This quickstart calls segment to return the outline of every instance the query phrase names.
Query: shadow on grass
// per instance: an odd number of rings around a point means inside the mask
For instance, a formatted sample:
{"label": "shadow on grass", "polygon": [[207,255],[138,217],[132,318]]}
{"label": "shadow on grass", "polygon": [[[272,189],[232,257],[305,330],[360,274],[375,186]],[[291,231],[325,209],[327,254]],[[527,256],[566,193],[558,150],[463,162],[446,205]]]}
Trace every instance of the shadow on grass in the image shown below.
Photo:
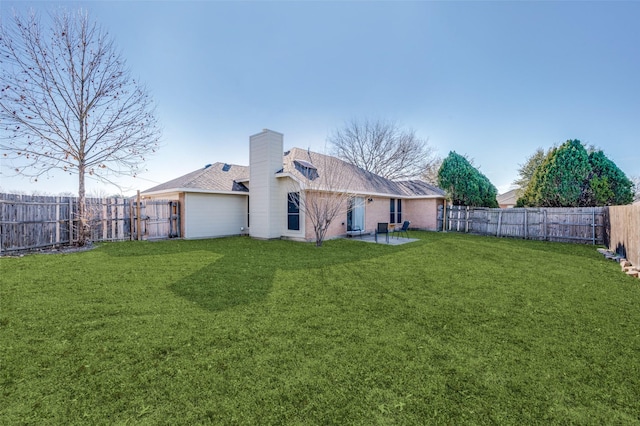
{"label": "shadow on grass", "polygon": [[[367,244],[355,241],[341,240],[326,241],[320,249],[313,244],[279,240],[264,241],[251,239],[247,237],[231,237],[205,240],[144,242],[130,244],[125,248],[121,246],[108,246],[104,248],[110,256],[139,256],[183,254],[189,252],[201,257],[203,253],[214,253],[220,257],[212,263],[209,259],[194,272],[189,273],[169,286],[174,293],[210,311],[218,311],[241,305],[251,304],[265,299],[271,291],[276,273],[283,270],[304,270],[328,268],[334,265],[360,261],[403,251],[407,246],[392,246]],[[144,250],[139,246],[144,244]]]}

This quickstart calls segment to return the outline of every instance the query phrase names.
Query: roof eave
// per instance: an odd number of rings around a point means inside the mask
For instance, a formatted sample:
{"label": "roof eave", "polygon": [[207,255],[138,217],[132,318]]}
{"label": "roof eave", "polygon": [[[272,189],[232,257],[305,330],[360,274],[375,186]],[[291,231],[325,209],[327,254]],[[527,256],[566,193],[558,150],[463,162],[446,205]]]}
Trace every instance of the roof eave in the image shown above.
{"label": "roof eave", "polygon": [[243,195],[248,196],[250,192],[246,191],[235,191],[213,190],[190,188],[170,188],[172,189],[161,190],[141,193],[142,196],[159,195],[167,193],[198,193],[213,194],[236,195]]}
{"label": "roof eave", "polygon": [[346,189],[329,189],[318,187],[320,188],[304,188],[309,191],[326,192],[331,192],[345,194],[352,194],[360,196],[372,197],[387,198],[412,199],[443,199],[447,197],[444,195],[433,194],[429,195],[408,195],[404,194],[384,193],[371,192]]}

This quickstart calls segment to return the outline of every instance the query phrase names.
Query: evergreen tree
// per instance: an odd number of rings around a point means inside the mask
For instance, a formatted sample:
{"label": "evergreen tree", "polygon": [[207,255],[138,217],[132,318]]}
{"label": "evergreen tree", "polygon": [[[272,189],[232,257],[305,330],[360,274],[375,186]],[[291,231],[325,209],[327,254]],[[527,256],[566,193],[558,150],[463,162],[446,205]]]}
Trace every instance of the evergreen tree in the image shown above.
{"label": "evergreen tree", "polygon": [[568,207],[597,206],[627,204],[631,203],[633,199],[633,184],[618,167],[599,150],[590,149],[590,154],[579,140],[569,140],[560,146],[551,150],[536,169],[523,195],[518,201],[517,206]]}
{"label": "evergreen tree", "polygon": [[580,206],[583,192],[583,186],[587,180],[590,172],[589,158],[586,150],[579,140],[569,140],[557,148],[552,149],[534,173],[530,182],[522,198],[524,199],[522,204],[532,206],[555,207],[575,207]]}
{"label": "evergreen tree", "polygon": [[497,198],[497,190],[487,177],[480,172],[464,157],[452,151],[443,161],[438,173],[438,182],[440,187],[446,190],[454,205],[476,206],[489,207],[498,207]]}
{"label": "evergreen tree", "polygon": [[632,203],[634,197],[633,184],[619,168],[600,150],[589,153],[589,162],[591,166],[591,172],[588,183],[585,187],[585,193],[584,195],[585,205],[595,206],[614,205],[622,205]]}

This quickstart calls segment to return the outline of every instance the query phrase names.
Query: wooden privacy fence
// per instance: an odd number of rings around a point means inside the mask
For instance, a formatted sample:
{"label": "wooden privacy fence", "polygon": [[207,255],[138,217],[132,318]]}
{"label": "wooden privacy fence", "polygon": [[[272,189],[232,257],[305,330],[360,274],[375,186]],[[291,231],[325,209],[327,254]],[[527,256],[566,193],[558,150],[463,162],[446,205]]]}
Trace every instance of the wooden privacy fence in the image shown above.
{"label": "wooden privacy fence", "polygon": [[[0,194],[0,255],[25,250],[62,245],[70,245],[78,240],[78,199],[74,197],[33,196],[9,194]],[[140,239],[153,239],[179,237],[179,210],[177,201],[161,200],[143,200],[138,197],[132,198],[87,198],[87,219],[90,230],[90,241],[118,241]]]}
{"label": "wooden privacy fence", "polygon": [[501,209],[458,206],[446,206],[446,214],[442,214],[444,209],[440,205],[438,213],[438,223],[439,229],[458,232],[466,232],[476,234],[539,240],[566,242],[576,242],[596,244],[604,244],[605,224],[605,207],[575,208],[519,208]]}
{"label": "wooden privacy fence", "polygon": [[635,266],[640,266],[640,204],[623,206],[612,206],[607,208],[608,213],[607,224],[606,244],[609,249],[626,258]]}

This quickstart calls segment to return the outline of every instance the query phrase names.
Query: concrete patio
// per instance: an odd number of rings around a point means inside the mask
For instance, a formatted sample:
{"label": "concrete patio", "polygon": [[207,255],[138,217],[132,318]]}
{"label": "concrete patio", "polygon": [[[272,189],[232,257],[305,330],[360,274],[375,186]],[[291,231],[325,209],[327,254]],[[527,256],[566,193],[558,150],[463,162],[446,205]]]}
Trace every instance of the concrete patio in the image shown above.
{"label": "concrete patio", "polygon": [[[419,240],[417,239],[393,236],[389,235],[388,242],[386,236],[383,234],[378,234],[378,244],[390,245],[395,246],[409,243],[414,242]],[[376,243],[375,236],[374,234],[364,234],[360,236],[349,237],[350,240],[367,242],[370,243]]]}

